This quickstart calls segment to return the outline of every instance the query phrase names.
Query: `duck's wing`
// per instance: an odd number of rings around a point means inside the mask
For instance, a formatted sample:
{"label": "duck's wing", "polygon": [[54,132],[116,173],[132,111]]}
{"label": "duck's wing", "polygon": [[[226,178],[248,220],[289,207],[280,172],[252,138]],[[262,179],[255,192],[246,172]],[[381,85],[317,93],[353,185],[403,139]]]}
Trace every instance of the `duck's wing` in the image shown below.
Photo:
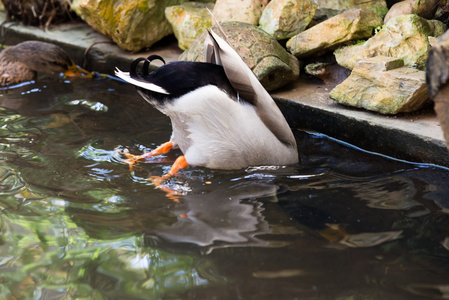
{"label": "duck's wing", "polygon": [[237,96],[224,71],[222,66],[215,64],[198,62],[182,61],[177,61],[168,63],[151,72],[139,72],[133,71],[129,72],[124,72],[117,69],[115,72],[116,76],[135,86],[143,93],[158,101],[162,104],[166,101],[174,100],[201,87],[208,85],[216,85],[220,90],[225,91],[232,100],[236,100]]}
{"label": "duck's wing", "polygon": [[249,67],[245,63],[237,52],[233,49],[231,45],[215,33],[212,29],[208,29],[208,34],[205,41],[204,50],[205,58],[207,62],[221,64],[231,84],[241,98],[254,105],[256,112],[261,120],[267,127],[279,140],[285,144],[296,148],[296,142],[292,132],[280,110],[269,94],[262,85]]}

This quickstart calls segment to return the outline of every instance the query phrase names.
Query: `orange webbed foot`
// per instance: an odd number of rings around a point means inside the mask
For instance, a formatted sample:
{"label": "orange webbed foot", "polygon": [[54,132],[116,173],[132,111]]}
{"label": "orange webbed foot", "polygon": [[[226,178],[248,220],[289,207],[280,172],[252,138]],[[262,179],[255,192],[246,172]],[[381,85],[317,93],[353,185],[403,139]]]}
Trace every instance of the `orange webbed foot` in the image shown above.
{"label": "orange webbed foot", "polygon": [[162,176],[153,176],[149,178],[150,182],[156,186],[158,188],[166,192],[167,193],[167,197],[171,199],[176,202],[180,202],[179,201],[176,196],[180,195],[180,193],[175,191],[171,189],[167,186],[163,184],[164,182],[165,181],[169,179],[174,175],[181,169],[185,168],[189,165],[188,164],[184,156],[179,156],[176,160],[172,166],[170,171],[166,174]]}
{"label": "orange webbed foot", "polygon": [[128,152],[121,152],[126,158],[124,162],[129,165],[131,171],[134,170],[135,165],[138,161],[156,156],[167,153],[173,148],[173,143],[171,142],[166,142],[158,147],[152,151],[145,153],[141,155],[134,155]]}
{"label": "orange webbed foot", "polygon": [[185,156],[179,156],[173,164],[170,171],[166,174],[162,176],[154,176],[150,177],[150,181],[157,186],[161,186],[162,182],[168,179],[172,176],[176,174],[179,170],[187,167],[188,165],[187,160],[186,162]]}

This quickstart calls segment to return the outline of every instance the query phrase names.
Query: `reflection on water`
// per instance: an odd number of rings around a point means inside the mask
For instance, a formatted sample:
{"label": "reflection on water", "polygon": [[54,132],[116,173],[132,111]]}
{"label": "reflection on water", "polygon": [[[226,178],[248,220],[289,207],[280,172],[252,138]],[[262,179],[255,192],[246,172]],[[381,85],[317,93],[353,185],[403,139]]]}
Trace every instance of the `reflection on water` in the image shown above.
{"label": "reflection on water", "polygon": [[283,167],[257,167],[236,171],[226,171],[191,168],[184,170],[167,185],[177,193],[169,194],[151,185],[147,177],[166,173],[179,153],[173,153],[147,161],[131,173],[119,153],[124,150],[136,153],[150,151],[170,137],[170,121],[139,98],[132,87],[111,79],[67,82],[62,79],[43,78],[37,83],[32,82],[0,91],[0,299],[146,299],[161,298],[210,299],[421,299],[426,296],[440,299],[449,298],[449,214],[449,170],[440,167],[407,163],[364,152],[321,135],[296,131],[301,160],[299,165]]}

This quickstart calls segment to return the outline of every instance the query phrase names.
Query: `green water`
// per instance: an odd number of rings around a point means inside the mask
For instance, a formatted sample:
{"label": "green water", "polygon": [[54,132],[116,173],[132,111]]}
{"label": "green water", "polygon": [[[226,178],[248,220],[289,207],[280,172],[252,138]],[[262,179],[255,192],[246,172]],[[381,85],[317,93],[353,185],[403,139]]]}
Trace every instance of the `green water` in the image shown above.
{"label": "green water", "polygon": [[157,189],[147,180],[149,176],[160,175],[168,171],[178,152],[140,164],[138,169],[130,171],[119,152],[125,150],[138,154],[153,149],[170,138],[170,121],[151,107],[130,86],[111,79],[68,81],[52,78],[41,78],[38,82],[0,91],[0,299],[425,299],[449,299],[449,170],[440,167],[405,163],[366,153],[323,136],[295,130],[301,152],[301,164],[287,167],[250,168],[238,171],[222,171],[188,167],[166,185],[177,194]]}

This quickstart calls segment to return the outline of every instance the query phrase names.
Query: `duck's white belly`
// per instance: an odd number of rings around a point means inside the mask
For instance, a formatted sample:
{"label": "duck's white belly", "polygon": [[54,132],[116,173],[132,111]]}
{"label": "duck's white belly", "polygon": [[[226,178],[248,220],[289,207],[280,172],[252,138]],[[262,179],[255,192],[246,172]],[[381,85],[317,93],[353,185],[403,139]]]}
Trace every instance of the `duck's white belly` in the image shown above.
{"label": "duck's white belly", "polygon": [[188,93],[173,103],[165,106],[163,112],[171,118],[173,130],[172,141],[177,145],[185,155],[187,163],[194,166],[201,166],[219,169],[238,169],[254,165],[285,165],[299,162],[297,151],[281,143],[262,122],[251,105],[247,104],[242,105],[228,98],[226,94],[214,86],[205,86],[192,93]]}

